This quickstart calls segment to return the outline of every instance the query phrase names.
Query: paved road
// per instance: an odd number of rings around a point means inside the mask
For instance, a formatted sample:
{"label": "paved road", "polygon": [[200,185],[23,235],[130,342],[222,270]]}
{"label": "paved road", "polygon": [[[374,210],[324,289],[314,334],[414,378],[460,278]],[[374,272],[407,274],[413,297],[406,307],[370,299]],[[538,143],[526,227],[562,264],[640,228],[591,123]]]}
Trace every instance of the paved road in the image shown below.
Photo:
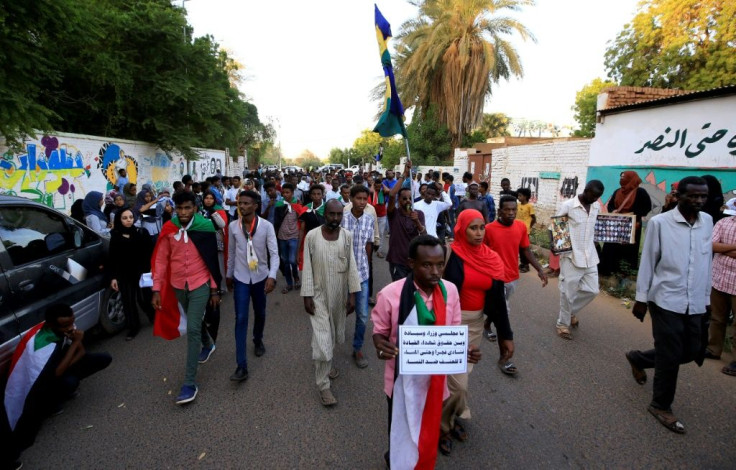
{"label": "paved road", "polygon": [[[27,468],[346,468],[365,469],[382,468],[382,455],[386,447],[386,403],[382,390],[382,369],[368,338],[369,367],[360,371],[351,364],[349,341],[337,349],[336,362],[341,374],[332,387],[340,403],[332,410],[319,405],[310,358],[310,326],[297,293],[270,295],[266,333],[267,355],[256,359],[249,349],[249,381],[236,385],[227,379],[234,369],[232,298],[225,298],[218,349],[198,373],[200,392],[196,402],[184,408],[173,404],[184,373],[185,340],[168,342],[151,336],[150,326],[128,344],[122,335],[95,341],[90,348],[112,352],[114,360],[109,369],[83,382],[80,397],[69,403],[64,414],[48,420],[34,446],[22,455]],[[471,376],[471,406],[474,418],[468,424],[469,442],[456,444],[451,457],[439,456],[437,468],[603,468],[733,468],[736,460],[736,380],[718,372],[727,359],[707,362],[701,369],[690,363],[681,369],[674,409],[689,429],[685,436],[675,435],[658,424],[645,410],[651,395],[651,379],[644,387],[635,384],[623,355],[628,349],[652,346],[649,318],[641,325],[616,299],[601,294],[580,316],[581,326],[570,343],[555,336],[554,325],[559,298],[556,279],[543,290],[534,274],[523,275],[512,305],[512,323],[516,336],[518,377],[505,377],[496,367],[496,346],[485,341],[482,347],[484,359]],[[377,287],[388,282],[388,266],[383,260],[376,260]],[[351,337],[354,321],[350,318],[347,337]]]}

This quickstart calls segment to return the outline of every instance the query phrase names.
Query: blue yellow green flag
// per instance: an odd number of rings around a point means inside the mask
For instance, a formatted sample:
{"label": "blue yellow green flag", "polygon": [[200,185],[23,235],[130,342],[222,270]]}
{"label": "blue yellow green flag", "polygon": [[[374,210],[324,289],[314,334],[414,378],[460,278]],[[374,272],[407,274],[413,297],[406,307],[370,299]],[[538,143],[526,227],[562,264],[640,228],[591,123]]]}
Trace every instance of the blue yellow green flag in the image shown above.
{"label": "blue yellow green flag", "polygon": [[388,39],[392,37],[390,25],[381,13],[375,4],[375,24],[380,56],[385,76],[386,85],[385,106],[384,111],[381,116],[373,131],[378,133],[384,137],[391,137],[400,133],[406,138],[407,134],[404,122],[404,108],[399,98],[396,88],[391,58],[390,54],[387,47]]}

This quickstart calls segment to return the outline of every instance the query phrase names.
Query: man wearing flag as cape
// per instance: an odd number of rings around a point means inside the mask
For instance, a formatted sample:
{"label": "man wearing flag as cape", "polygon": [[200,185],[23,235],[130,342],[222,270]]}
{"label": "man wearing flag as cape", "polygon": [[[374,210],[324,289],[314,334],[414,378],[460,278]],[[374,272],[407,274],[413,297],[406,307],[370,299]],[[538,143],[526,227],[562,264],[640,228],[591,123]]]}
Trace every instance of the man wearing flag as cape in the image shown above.
{"label": "man wearing flag as cape", "polygon": [[[434,469],[437,453],[443,400],[449,396],[445,375],[398,375],[396,360],[399,350],[396,345],[399,325],[461,325],[461,311],[457,287],[450,282],[441,280],[445,261],[444,250],[438,238],[428,235],[421,235],[413,239],[409,247],[409,262],[412,272],[404,279],[391,283],[378,293],[377,303],[372,312],[373,330],[373,339],[378,358],[386,361],[384,377],[384,391],[387,395],[389,415],[389,451],[385,456],[386,461],[393,470],[414,469]],[[468,349],[468,363],[476,363],[481,359],[480,349],[471,345]]]}
{"label": "man wearing flag as cape", "polygon": [[184,191],[174,195],[177,216],[164,225],[158,239],[152,259],[153,293],[152,303],[157,312],[154,323],[154,335],[173,340],[187,332],[187,356],[185,381],[175,402],[180,405],[194,401],[198,392],[195,380],[201,348],[213,348],[214,344],[208,333],[202,334],[202,325],[207,303],[214,308],[220,303],[220,295],[218,290],[222,277],[219,266],[216,233],[212,222],[196,212],[195,197],[191,192]]}

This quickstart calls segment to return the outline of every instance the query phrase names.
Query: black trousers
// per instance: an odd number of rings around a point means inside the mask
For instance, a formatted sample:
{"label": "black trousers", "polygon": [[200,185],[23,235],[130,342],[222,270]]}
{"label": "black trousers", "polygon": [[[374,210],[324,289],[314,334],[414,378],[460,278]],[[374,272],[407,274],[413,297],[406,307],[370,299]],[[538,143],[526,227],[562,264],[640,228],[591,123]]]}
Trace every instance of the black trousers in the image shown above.
{"label": "black trousers", "polygon": [[203,344],[207,344],[206,335],[209,335],[213,343],[216,343],[220,321],[220,307],[219,303],[214,309],[210,304],[208,300],[203,321],[203,328],[201,329],[201,333]]}
{"label": "black trousers", "polygon": [[654,348],[646,351],[635,351],[632,359],[636,366],[643,369],[654,368],[653,395],[651,405],[658,409],[670,411],[675,396],[679,366],[694,361],[704,346],[702,342],[702,326],[704,318],[704,314],[682,314],[663,309],[651,301],[648,305],[652,320],[652,329],[654,340]]}
{"label": "black trousers", "polygon": [[139,305],[144,311],[144,312],[151,322],[153,322],[154,311],[151,305],[152,297],[152,290],[149,288],[140,288],[138,285],[138,279],[118,279],[118,285],[121,295],[126,321],[126,325],[130,334],[134,335],[138,333],[140,326]]}
{"label": "black trousers", "polygon": [[68,369],[61,377],[54,377],[52,372],[47,375],[48,379],[43,376],[34,384],[26,400],[23,412],[10,436],[9,443],[9,453],[2,452],[2,463],[7,464],[16,461],[23,450],[31,446],[45,418],[60,407],[77,389],[81,380],[109,366],[112,360],[111,356],[107,353],[87,353]]}
{"label": "black trousers", "polygon": [[395,281],[406,278],[411,271],[411,269],[407,266],[402,265],[393,263],[389,263],[390,270],[390,274],[393,282]]}

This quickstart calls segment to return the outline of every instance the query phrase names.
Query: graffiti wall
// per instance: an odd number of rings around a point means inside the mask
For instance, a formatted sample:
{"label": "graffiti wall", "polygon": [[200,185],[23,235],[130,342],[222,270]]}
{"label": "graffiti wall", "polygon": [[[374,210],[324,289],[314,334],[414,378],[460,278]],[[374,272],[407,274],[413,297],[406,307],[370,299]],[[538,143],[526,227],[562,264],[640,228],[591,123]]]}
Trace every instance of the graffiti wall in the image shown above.
{"label": "graffiti wall", "polygon": [[605,190],[602,200],[607,201],[618,187],[620,172],[627,170],[635,170],[643,180],[642,186],[647,190],[652,198],[655,214],[659,212],[665,196],[671,185],[686,176],[711,174],[720,180],[726,199],[736,196],[736,105],[736,95],[705,98],[698,100],[612,114],[604,113],[602,122],[597,124],[596,136],[592,141],[588,179],[599,179],[604,182]]}
{"label": "graffiti wall", "polygon": [[187,162],[180,154],[168,154],[148,143],[72,134],[57,133],[26,141],[23,151],[15,153],[8,149],[0,136],[0,194],[22,196],[66,212],[70,210],[72,203],[93,190],[105,192],[113,188],[117,180],[119,169],[126,169],[128,180],[140,186],[147,183],[159,190],[172,187],[174,181],[180,180],[183,175],[189,173],[197,181],[216,174],[218,169],[224,174],[225,162],[225,151],[198,149],[200,160]]}

